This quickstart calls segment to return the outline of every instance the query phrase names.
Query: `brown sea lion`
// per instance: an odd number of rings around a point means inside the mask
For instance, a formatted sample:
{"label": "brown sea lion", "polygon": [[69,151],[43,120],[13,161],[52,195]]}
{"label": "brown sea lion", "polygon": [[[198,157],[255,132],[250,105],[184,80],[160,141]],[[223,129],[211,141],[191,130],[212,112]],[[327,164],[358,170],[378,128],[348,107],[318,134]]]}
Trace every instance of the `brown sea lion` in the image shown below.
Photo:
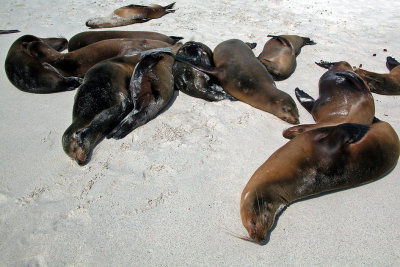
{"label": "brown sea lion", "polygon": [[242,222],[252,240],[260,244],[265,244],[269,237],[269,232],[274,223],[275,218],[283,208],[299,199],[329,191],[357,186],[381,178],[394,168],[399,157],[400,147],[398,136],[391,126],[385,122],[376,122],[370,126],[348,123],[311,130],[297,136],[271,155],[267,161],[258,168],[251,178],[242,192],[240,210]]}
{"label": "brown sea lion", "polygon": [[5,62],[5,71],[10,82],[20,90],[33,93],[51,93],[72,90],[78,87],[81,83],[81,79],[77,77],[65,77],[73,75],[64,75],[52,66],[31,54],[30,47],[31,43],[40,43],[49,49],[58,52],[63,51],[67,46],[68,41],[64,38],[40,38],[30,35],[24,35],[16,40],[9,49]]}
{"label": "brown sea lion", "polygon": [[173,3],[163,7],[159,5],[155,4],[148,6],[134,5],[130,5],[119,8],[113,11],[111,15],[107,17],[103,17],[93,18],[86,21],[86,26],[90,28],[108,28],[128,25],[136,23],[142,23],[150,20],[159,18],[167,14],[175,12],[176,11],[172,9],[175,3]]}
{"label": "brown sea lion", "polygon": [[384,95],[400,95],[400,64],[397,60],[392,57],[387,57],[386,65],[390,72],[387,74],[382,74],[371,72],[361,69],[355,69],[355,72],[362,78],[366,81],[370,88],[371,92]]}
{"label": "brown sea lion", "polygon": [[[250,47],[242,41],[235,39],[231,39],[221,43],[213,50],[213,59],[215,64],[214,68],[206,66],[200,66],[194,62],[191,65],[201,70],[216,77],[225,91],[237,99],[259,109],[270,113],[285,121],[294,124],[299,123],[299,117],[296,105],[291,96],[277,88],[271,76],[266,69],[254,55]],[[183,59],[177,56],[177,59],[183,62],[191,61]]]}
{"label": "brown sea lion", "polygon": [[297,88],[295,92],[298,100],[312,115],[317,124],[307,124],[295,126],[288,129],[283,132],[283,136],[290,139],[302,132],[316,128],[327,126],[331,126],[343,123],[355,123],[369,125],[374,120],[375,109],[373,97],[367,85],[357,74],[353,72],[351,66],[346,62],[340,62],[334,63],[322,62],[317,64],[330,70],[322,75],[319,81],[319,97],[316,101],[309,95]]}
{"label": "brown sea lion", "polygon": [[87,32],[82,32],[75,35],[69,40],[68,45],[68,51],[73,51],[99,41],[110,39],[122,39],[120,38],[129,39],[147,39],[163,41],[172,45],[184,38],[183,37],[169,36],[159,33],[155,32],[141,31],[85,31]]}
{"label": "brown sea lion", "polygon": [[154,49],[155,52],[151,51],[144,52],[141,60],[136,67],[131,79],[130,88],[131,97],[133,101],[134,105],[131,111],[119,124],[113,131],[107,135],[107,138],[121,139],[135,129],[143,125],[152,119],[156,117],[159,112],[167,105],[172,98],[174,89],[174,80],[172,70],[174,59],[171,55],[175,55],[181,45],[178,43],[173,47],[164,49]]}
{"label": "brown sea lion", "polygon": [[[174,81],[176,89],[177,89],[191,96],[209,101],[218,101],[226,99],[235,100],[235,98],[225,92],[219,84],[218,80],[214,77],[196,69],[189,65],[179,61],[175,61],[173,68]],[[213,67],[214,63],[212,57],[212,52],[209,47],[202,43],[190,41],[185,43],[177,52],[177,56],[188,58],[190,61],[195,62],[203,66]]]}
{"label": "brown sea lion", "polygon": [[169,44],[158,40],[138,39],[113,39],[100,41],[68,53],[61,53],[46,42],[39,38],[32,36],[25,36],[17,40],[11,47],[7,56],[5,65],[7,75],[12,83],[18,88],[24,91],[35,93],[51,93],[74,89],[80,85],[81,79],[90,67],[101,61],[113,57],[136,53],[151,49],[172,46]]}
{"label": "brown sea lion", "polygon": [[258,57],[258,58],[275,80],[279,81],[288,78],[294,71],[296,67],[296,58],[300,52],[302,47],[306,45],[312,45],[317,44],[308,37],[303,37],[295,35],[282,35],[278,36],[274,35],[268,35],[268,37],[272,37],[264,46],[263,50]]}

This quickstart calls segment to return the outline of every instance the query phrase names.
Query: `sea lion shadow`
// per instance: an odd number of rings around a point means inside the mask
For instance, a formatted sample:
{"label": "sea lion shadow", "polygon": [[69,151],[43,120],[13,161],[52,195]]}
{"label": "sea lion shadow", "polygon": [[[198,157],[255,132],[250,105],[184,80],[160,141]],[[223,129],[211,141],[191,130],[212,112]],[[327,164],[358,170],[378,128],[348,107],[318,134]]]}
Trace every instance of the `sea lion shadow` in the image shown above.
{"label": "sea lion shadow", "polygon": [[269,243],[270,239],[271,232],[275,229],[278,223],[280,217],[288,207],[296,203],[305,201],[323,196],[333,194],[335,193],[349,190],[369,184],[378,181],[382,179],[388,175],[394,170],[396,166],[395,165],[388,173],[381,177],[375,180],[371,181],[358,185],[347,188],[338,189],[330,191],[325,192],[318,194],[310,196],[294,201],[282,209],[279,214],[276,215],[274,222],[270,230],[269,231],[265,241],[262,245],[265,245]]}

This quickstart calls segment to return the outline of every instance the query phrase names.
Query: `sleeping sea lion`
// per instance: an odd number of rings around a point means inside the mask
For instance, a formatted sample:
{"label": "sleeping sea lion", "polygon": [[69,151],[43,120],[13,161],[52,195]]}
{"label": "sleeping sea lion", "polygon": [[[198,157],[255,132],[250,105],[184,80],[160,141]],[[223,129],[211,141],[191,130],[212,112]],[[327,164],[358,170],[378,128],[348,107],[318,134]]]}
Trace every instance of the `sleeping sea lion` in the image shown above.
{"label": "sleeping sea lion", "polygon": [[134,5],[130,5],[119,8],[113,11],[111,15],[107,17],[103,17],[93,18],[86,21],[86,26],[90,28],[109,28],[114,27],[123,26],[136,23],[142,23],[154,19],[159,18],[167,14],[175,12],[176,11],[172,9],[175,3],[173,3],[163,7],[159,5],[155,4],[148,6]]}
{"label": "sleeping sea lion", "polygon": [[[162,55],[155,53],[156,49],[144,55],[140,54],[129,56],[117,57],[103,61],[97,64],[90,69],[85,76],[83,84],[79,88],[76,95],[73,110],[73,121],[64,134],[62,140],[62,144],[65,152],[81,166],[87,163],[94,148],[101,139],[112,132],[117,136],[121,135],[126,128],[120,126],[121,120],[130,121],[121,126],[126,126],[131,123],[130,119],[137,119],[143,124],[155,116],[153,114],[156,108],[160,106],[164,107],[163,103],[168,102],[172,95],[170,92],[170,87],[151,87],[159,84],[163,85],[163,77],[159,76],[152,76],[158,74],[163,75],[163,72],[149,74],[148,70],[154,67],[157,63],[163,59]],[[140,110],[138,115],[131,110]],[[175,44],[176,50],[179,48],[180,44]],[[117,131],[112,130],[118,126]],[[165,66],[160,66],[159,70]]]}
{"label": "sleeping sea lion", "polygon": [[301,90],[296,88],[295,92],[298,100],[312,115],[317,124],[307,124],[295,126],[288,129],[283,132],[283,136],[290,139],[301,132],[325,126],[331,126],[343,123],[355,123],[368,125],[372,123],[374,118],[375,110],[373,97],[366,83],[355,73],[347,62],[340,62],[334,63],[322,62],[317,65],[330,69],[321,76],[319,83],[319,97],[316,101],[310,96]]}
{"label": "sleeping sea lion", "polygon": [[[173,68],[175,87],[179,90],[191,96],[209,101],[218,101],[226,99],[235,100],[232,96],[226,93],[219,84],[216,78],[194,68],[184,63],[177,61],[175,61]],[[195,62],[203,66],[212,67],[214,66],[211,49],[209,47],[202,43],[190,41],[185,43],[177,52],[177,56],[188,58],[191,62]]]}
{"label": "sleeping sea lion", "polygon": [[174,47],[163,49],[156,49],[154,51],[148,51],[144,52],[141,60],[137,65],[131,79],[130,88],[131,97],[134,104],[133,108],[112,132],[107,135],[107,138],[121,139],[135,129],[143,125],[152,119],[156,117],[159,112],[165,107],[172,98],[174,89],[174,80],[172,72],[172,68],[174,61],[173,55],[177,52],[181,44],[177,43]]}
{"label": "sleeping sea lion", "polygon": [[73,90],[81,84],[81,79],[77,77],[66,77],[51,65],[39,59],[35,56],[31,54],[30,48],[30,44],[35,43],[40,43],[49,49],[58,52],[63,51],[67,46],[68,41],[64,38],[40,38],[30,35],[24,35],[16,40],[11,46],[8,52],[5,62],[5,71],[10,82],[19,89],[26,92],[37,93],[50,93]]}
{"label": "sleeping sea lion", "polygon": [[242,222],[252,240],[260,244],[266,244],[276,216],[283,208],[299,199],[329,191],[357,186],[381,178],[394,168],[399,157],[400,145],[397,134],[389,124],[383,121],[374,123],[370,126],[349,123],[315,129],[308,131],[297,136],[275,152],[268,159],[253,175],[242,192],[240,208]]}
{"label": "sleeping sea lion", "polygon": [[397,60],[392,57],[387,57],[386,65],[390,72],[387,74],[382,74],[371,72],[361,69],[355,69],[355,72],[362,78],[366,81],[370,88],[371,92],[384,95],[400,95],[400,64]]}
{"label": "sleeping sea lion", "polygon": [[254,55],[250,47],[242,41],[235,39],[231,39],[221,43],[214,49],[213,56],[215,67],[201,66],[186,59],[181,57],[176,57],[177,60],[185,62],[206,73],[215,76],[225,91],[237,99],[259,109],[270,113],[287,122],[294,124],[299,124],[299,117],[296,105],[291,96],[277,88],[271,76],[266,69]]}
{"label": "sleeping sea lion", "polygon": [[113,39],[100,41],[68,53],[61,53],[50,45],[39,38],[32,36],[24,36],[17,40],[11,47],[7,56],[5,68],[7,75],[12,83],[18,88],[26,92],[39,93],[51,93],[74,89],[80,85],[81,79],[90,67],[101,61],[113,57],[136,53],[146,50],[171,46],[170,44],[158,40],[136,39]]}
{"label": "sleeping sea lion", "polygon": [[122,39],[120,38],[129,39],[147,39],[163,41],[172,45],[184,38],[183,37],[169,36],[159,33],[155,32],[141,31],[85,31],[87,32],[82,32],[75,35],[69,40],[68,45],[68,51],[73,51],[93,43],[104,40],[111,39]]}
{"label": "sleeping sea lion", "polygon": [[282,35],[278,36],[274,35],[268,35],[268,37],[272,37],[264,46],[263,50],[258,57],[262,64],[266,67],[268,71],[276,81],[280,81],[285,79],[289,77],[294,71],[296,67],[296,56],[300,53],[301,49],[304,45],[312,45],[317,44],[308,37],[303,37],[295,35]]}

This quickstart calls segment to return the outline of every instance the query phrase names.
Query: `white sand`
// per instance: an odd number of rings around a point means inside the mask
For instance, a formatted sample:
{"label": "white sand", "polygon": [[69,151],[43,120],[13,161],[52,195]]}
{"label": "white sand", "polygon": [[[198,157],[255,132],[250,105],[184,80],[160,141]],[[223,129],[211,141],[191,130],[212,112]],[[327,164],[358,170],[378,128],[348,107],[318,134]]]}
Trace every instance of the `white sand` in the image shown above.
{"label": "white sand", "polygon": [[[277,149],[286,142],[280,133],[290,125],[267,113],[255,109],[243,103],[226,101],[210,103],[179,93],[169,109],[122,140],[104,140],[95,148],[91,162],[81,168],[62,151],[61,136],[71,122],[72,105],[75,92],[41,95],[25,93],[18,90],[9,82],[2,66],[0,76],[2,87],[0,91],[0,145],[1,149],[0,200],[0,266],[67,266],[219,265],[393,265],[400,264],[400,191],[399,166],[383,179],[364,186],[296,203],[284,211],[266,246],[261,246],[232,237],[228,232],[247,235],[239,217],[239,204],[241,191],[255,170]],[[313,63],[322,59],[330,61],[346,60],[357,67],[361,62],[367,70],[386,72],[385,59],[389,54],[400,60],[399,25],[400,2],[383,0],[349,1],[340,0],[318,1],[291,0],[247,1],[197,1],[183,0],[176,3],[177,12],[146,23],[117,28],[125,30],[148,30],[185,37],[185,41],[192,40],[204,42],[212,48],[226,39],[236,38],[259,43],[254,53],[259,54],[269,34],[295,34],[311,37],[318,45],[304,47],[299,57],[296,71],[289,79],[278,83],[278,87],[294,96],[294,88],[298,87],[318,97],[318,80],[325,71]],[[31,34],[43,37],[63,36],[69,38],[85,29],[85,19],[100,15],[108,15],[114,9],[133,2],[126,1],[28,0],[1,1],[0,22],[2,29],[20,29],[21,33],[0,36],[0,61],[4,62],[9,47],[20,35]],[[399,97],[374,95],[376,102],[376,116],[388,122],[400,133]],[[312,123],[312,117],[298,104],[302,123]],[[148,4],[152,2],[140,1],[136,4]]]}

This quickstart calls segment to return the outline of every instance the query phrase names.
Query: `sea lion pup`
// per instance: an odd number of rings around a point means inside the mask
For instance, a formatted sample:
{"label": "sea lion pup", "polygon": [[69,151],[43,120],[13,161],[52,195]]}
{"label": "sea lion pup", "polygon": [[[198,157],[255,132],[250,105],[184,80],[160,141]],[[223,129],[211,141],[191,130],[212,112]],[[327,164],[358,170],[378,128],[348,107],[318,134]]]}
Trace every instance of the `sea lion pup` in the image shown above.
{"label": "sea lion pup", "polygon": [[346,62],[329,63],[321,61],[318,65],[330,69],[322,75],[319,81],[319,98],[315,100],[310,96],[296,87],[295,93],[297,98],[304,108],[312,114],[316,124],[307,124],[295,126],[288,129],[283,132],[284,137],[290,139],[301,132],[325,126],[331,126],[343,123],[355,123],[368,125],[372,123],[374,118],[375,110],[373,97],[367,85],[357,74],[353,72],[351,66]]}
{"label": "sea lion pup", "polygon": [[107,17],[103,17],[93,18],[86,21],[86,26],[90,28],[108,28],[128,25],[136,23],[142,23],[150,20],[159,18],[167,14],[175,12],[176,11],[172,9],[175,3],[173,3],[163,7],[159,5],[155,4],[148,6],[134,5],[130,5],[119,8],[113,11],[111,15]]}
{"label": "sea lion pup", "polygon": [[382,74],[371,72],[361,69],[355,69],[355,72],[362,78],[366,81],[370,88],[371,92],[384,95],[400,95],[400,63],[392,57],[387,57],[386,65],[390,72],[387,74]]}
{"label": "sea lion pup", "polygon": [[11,46],[8,52],[5,62],[5,71],[10,82],[19,89],[26,92],[35,93],[52,93],[64,91],[73,90],[81,84],[81,79],[77,77],[65,77],[73,75],[65,75],[61,73],[51,65],[41,60],[32,54],[30,48],[32,43],[41,44],[45,47],[58,53],[66,48],[68,41],[64,38],[40,38],[30,35],[24,35],[16,40]]}
{"label": "sea lion pup", "polygon": [[134,105],[131,111],[107,136],[107,138],[121,139],[138,127],[143,125],[152,119],[156,117],[159,112],[166,106],[173,96],[174,86],[174,80],[172,72],[172,68],[174,61],[174,56],[182,44],[178,43],[174,47],[144,52],[141,61],[138,63],[132,76],[129,88]]}
{"label": "sea lion pup", "polygon": [[135,66],[140,59],[140,55],[118,57],[102,61],[91,68],[86,74],[82,85],[78,88],[75,99],[72,116],[72,123],[63,134],[62,141],[63,148],[66,154],[76,161],[79,165],[83,165],[87,163],[90,157],[91,152],[99,141],[118,124],[118,123],[127,113],[132,105],[128,90],[129,86],[129,82]]}
{"label": "sea lion pup", "polygon": [[[173,68],[174,81],[176,89],[177,89],[191,96],[209,101],[218,101],[226,99],[235,100],[232,96],[226,93],[219,84],[216,78],[194,68],[187,64],[177,61],[175,61]],[[190,61],[203,66],[212,67],[214,66],[211,49],[209,47],[202,43],[190,41],[185,43],[177,52],[177,56],[188,58]]]}
{"label": "sea lion pup", "polygon": [[262,64],[266,67],[268,71],[276,81],[280,81],[285,79],[289,77],[294,71],[296,67],[296,57],[300,52],[302,47],[306,45],[315,45],[316,43],[307,37],[303,37],[295,35],[282,35],[278,36],[274,35],[268,35],[268,37],[272,37],[264,46],[263,50],[258,57]]}
{"label": "sea lion pup", "polygon": [[186,59],[180,57],[176,57],[177,60],[190,64],[196,68],[216,77],[225,91],[237,99],[259,109],[270,113],[287,122],[294,124],[299,124],[299,118],[298,111],[294,101],[290,95],[278,89],[277,88],[271,76],[266,69],[254,55],[250,47],[240,40],[232,39],[221,43],[214,49],[213,56],[215,67],[201,66]]}
{"label": "sea lion pup", "polygon": [[251,239],[260,244],[265,244],[276,216],[283,208],[297,200],[324,192],[352,187],[376,180],[382,177],[395,167],[400,153],[400,146],[397,134],[388,123],[381,121],[369,126],[349,123],[315,129],[308,131],[297,136],[271,155],[268,160],[257,169],[242,192],[240,210],[242,222],[248,232]]}
{"label": "sea lion pup", "polygon": [[91,44],[100,41],[110,39],[118,39],[122,38],[127,39],[147,39],[163,41],[172,45],[184,38],[183,37],[169,36],[159,33],[155,32],[141,31],[85,31],[87,32],[82,32],[75,35],[69,40],[68,47],[68,51],[73,51]]}
{"label": "sea lion pup", "polygon": [[17,30],[0,30],[0,34],[4,34],[17,33],[21,31]]}

